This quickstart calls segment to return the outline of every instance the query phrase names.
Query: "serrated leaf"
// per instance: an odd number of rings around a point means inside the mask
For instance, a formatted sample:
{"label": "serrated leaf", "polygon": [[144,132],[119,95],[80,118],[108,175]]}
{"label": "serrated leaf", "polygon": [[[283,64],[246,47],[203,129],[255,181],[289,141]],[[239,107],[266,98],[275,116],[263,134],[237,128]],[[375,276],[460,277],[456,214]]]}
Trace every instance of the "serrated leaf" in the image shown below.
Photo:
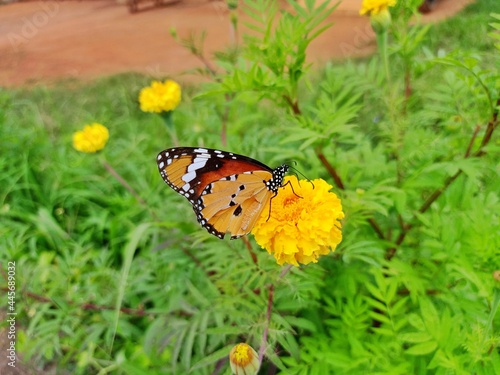
{"label": "serrated leaf", "polygon": [[439,318],[438,313],[433,303],[429,299],[425,298],[421,298],[419,302],[420,306],[421,316],[428,332],[433,333],[431,332],[436,332],[440,329]]}
{"label": "serrated leaf", "polygon": [[394,337],[395,335],[394,331],[390,329],[382,327],[377,327],[379,328],[373,328],[373,331],[379,335],[390,337]]}
{"label": "serrated leaf", "polygon": [[206,367],[207,366],[218,361],[223,358],[228,356],[230,352],[230,351],[234,345],[233,344],[229,345],[228,345],[205,357],[194,365],[193,366],[190,370],[190,372],[192,372],[200,368]]}
{"label": "serrated leaf", "polygon": [[408,323],[412,326],[420,331],[425,331],[425,325],[421,317],[416,314],[412,313],[413,314],[409,314],[408,319]]}
{"label": "serrated leaf", "polygon": [[371,298],[366,298],[367,303],[374,307],[375,308],[381,311],[387,311],[387,308],[385,304],[375,299]]}
{"label": "serrated leaf", "polygon": [[417,355],[426,355],[435,351],[437,347],[437,343],[434,341],[431,341],[427,342],[415,345],[405,351],[406,354],[419,356]]}
{"label": "serrated leaf", "polygon": [[[370,283],[369,283],[365,285],[367,286],[366,287],[371,294],[378,300],[380,301],[384,301],[384,298],[381,292],[378,287]],[[384,308],[385,310],[385,307]]]}
{"label": "serrated leaf", "polygon": [[243,333],[243,329],[242,327],[238,327],[220,326],[222,327],[209,328],[205,329],[207,334],[220,335],[239,335]]}
{"label": "serrated leaf", "polygon": [[189,368],[191,365],[191,359],[193,352],[194,342],[198,327],[199,322],[198,319],[191,319],[191,325],[185,340],[184,341],[182,351],[182,357],[181,361],[185,368]]}
{"label": "serrated leaf", "polygon": [[369,316],[373,318],[375,320],[382,322],[382,323],[391,324],[391,321],[389,317],[385,315],[371,311],[369,312]]}
{"label": "serrated leaf", "polygon": [[316,332],[316,325],[309,320],[304,318],[292,316],[288,315],[290,316],[286,316],[286,319],[290,324],[299,328],[301,328],[310,332]]}
{"label": "serrated leaf", "polygon": [[416,343],[421,343],[429,341],[431,341],[433,337],[426,332],[411,332],[409,333],[404,333],[399,336],[401,340],[405,342]]}

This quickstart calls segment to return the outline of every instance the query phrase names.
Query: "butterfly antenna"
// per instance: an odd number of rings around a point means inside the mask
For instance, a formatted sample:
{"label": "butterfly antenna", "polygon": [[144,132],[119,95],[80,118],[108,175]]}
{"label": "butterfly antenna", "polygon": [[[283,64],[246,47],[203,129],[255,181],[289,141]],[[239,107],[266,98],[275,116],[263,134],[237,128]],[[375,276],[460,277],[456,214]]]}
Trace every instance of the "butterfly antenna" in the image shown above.
{"label": "butterfly antenna", "polygon": [[[315,185],[314,184],[310,179],[297,169],[291,166],[288,167],[294,172],[292,173],[298,177],[298,175],[299,175],[305,178],[306,180],[312,184],[313,188],[314,189],[315,189]],[[299,182],[299,187],[300,185],[300,180]],[[293,188],[292,189],[293,191]]]}

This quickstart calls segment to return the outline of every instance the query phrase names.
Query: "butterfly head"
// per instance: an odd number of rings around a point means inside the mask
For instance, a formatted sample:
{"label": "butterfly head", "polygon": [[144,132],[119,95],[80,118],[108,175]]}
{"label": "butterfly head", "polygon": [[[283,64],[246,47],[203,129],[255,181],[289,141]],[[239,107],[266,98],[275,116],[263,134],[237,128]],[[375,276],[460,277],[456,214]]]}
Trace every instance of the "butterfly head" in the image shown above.
{"label": "butterfly head", "polygon": [[277,193],[278,190],[283,184],[284,177],[287,172],[289,168],[289,166],[285,164],[284,164],[272,170],[272,178],[266,182],[267,189],[273,192],[273,193]]}

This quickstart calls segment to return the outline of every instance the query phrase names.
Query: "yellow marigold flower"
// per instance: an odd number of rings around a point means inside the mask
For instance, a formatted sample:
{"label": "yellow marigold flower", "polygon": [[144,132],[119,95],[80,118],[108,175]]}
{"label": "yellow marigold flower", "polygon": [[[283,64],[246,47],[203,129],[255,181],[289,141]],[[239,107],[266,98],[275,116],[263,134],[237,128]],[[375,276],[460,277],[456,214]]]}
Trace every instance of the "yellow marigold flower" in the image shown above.
{"label": "yellow marigold flower", "polygon": [[231,349],[229,357],[230,361],[230,366],[233,374],[240,375],[253,375],[257,374],[260,366],[257,352],[250,346],[244,343],[240,343],[235,346]]}
{"label": "yellow marigold flower", "polygon": [[153,81],[151,85],[142,89],[139,95],[139,101],[141,110],[145,112],[151,112],[158,113],[172,111],[177,107],[181,100],[181,88],[179,84],[172,80],[166,80],[165,82]]}
{"label": "yellow marigold flower", "polygon": [[98,123],[93,123],[88,125],[84,126],[83,130],[78,131],[73,134],[73,147],[78,151],[89,153],[94,153],[104,148],[109,138],[109,132],[107,128],[103,125]]}
{"label": "yellow marigold flower", "polygon": [[388,7],[392,7],[396,4],[396,0],[363,0],[362,7],[360,10],[360,15],[365,15],[365,14],[370,16],[379,14],[382,11],[387,10]]}
{"label": "yellow marigold flower", "polygon": [[270,218],[268,211],[264,210],[254,227],[252,231],[258,244],[272,254],[280,265],[287,263],[297,266],[301,263],[305,264],[318,261],[319,256],[327,254],[335,249],[342,239],[341,226],[340,220],[344,217],[340,199],[333,193],[328,191],[333,187],[321,179],[310,181],[303,180],[299,182],[295,176],[290,176],[285,179],[285,184],[290,182],[291,186],[287,185],[279,190],[277,195],[272,199]]}

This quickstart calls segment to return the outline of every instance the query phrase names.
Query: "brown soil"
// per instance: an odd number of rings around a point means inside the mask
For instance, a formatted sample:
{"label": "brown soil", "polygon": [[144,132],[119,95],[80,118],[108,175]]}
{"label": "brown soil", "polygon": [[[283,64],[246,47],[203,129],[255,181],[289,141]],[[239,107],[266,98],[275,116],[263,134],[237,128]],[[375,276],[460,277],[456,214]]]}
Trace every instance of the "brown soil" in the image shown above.
{"label": "brown soil", "polygon": [[[170,27],[175,27],[182,38],[193,32],[207,31],[205,50],[208,58],[216,51],[230,44],[230,30],[229,13],[224,2],[204,0],[163,0],[173,2],[154,8],[152,0],[139,4],[139,13],[131,14],[127,5],[112,1],[67,2],[47,0],[41,1],[16,3],[0,6],[0,86],[10,86],[49,81],[60,78],[71,78],[88,79],[115,73],[135,71],[160,77],[170,75],[186,81],[178,76],[186,70],[202,66],[200,61],[184,48],[178,45],[169,33]],[[361,55],[371,52],[374,47],[374,36],[367,18],[359,16],[358,11],[362,0],[344,0],[330,18],[335,24],[311,44],[309,51],[309,61],[321,63],[333,59]],[[431,13],[424,16],[424,20],[441,19],[458,11],[473,0],[437,0]]]}

